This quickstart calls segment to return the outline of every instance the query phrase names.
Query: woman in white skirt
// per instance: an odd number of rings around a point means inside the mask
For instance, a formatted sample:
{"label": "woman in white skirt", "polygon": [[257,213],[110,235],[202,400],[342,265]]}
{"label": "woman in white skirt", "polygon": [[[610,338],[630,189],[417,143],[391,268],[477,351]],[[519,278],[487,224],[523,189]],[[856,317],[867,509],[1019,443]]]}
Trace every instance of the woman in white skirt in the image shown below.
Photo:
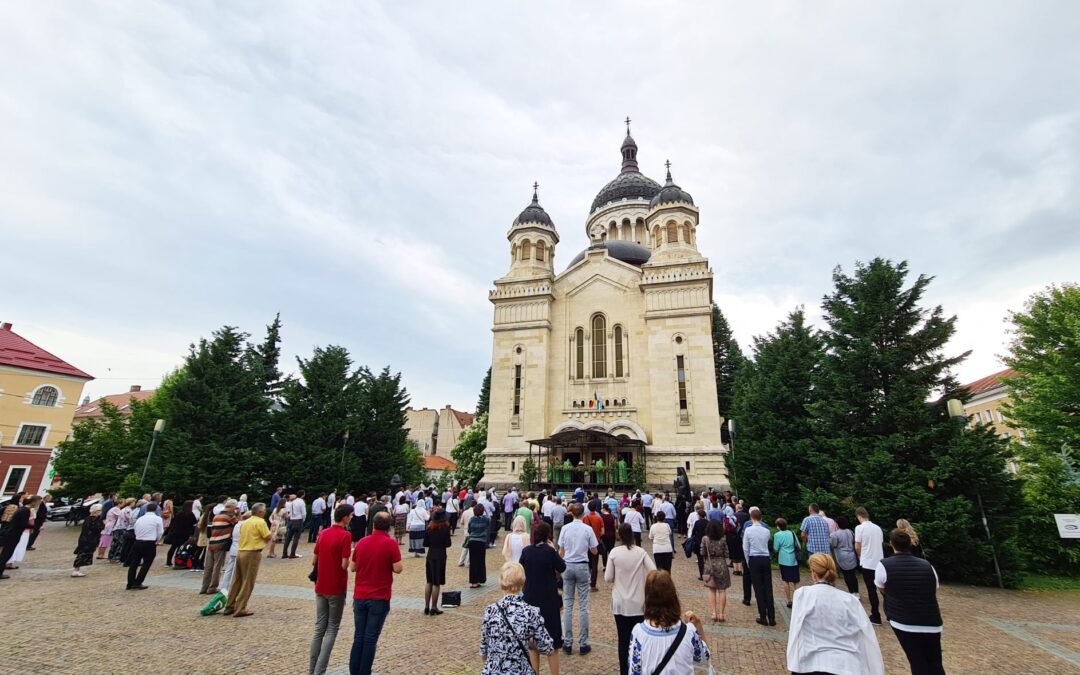
{"label": "woman in white skirt", "polygon": [[416,504],[409,512],[406,521],[406,525],[409,535],[409,552],[412,552],[415,558],[421,557],[424,553],[424,535],[430,515],[425,506],[424,496],[422,492]]}

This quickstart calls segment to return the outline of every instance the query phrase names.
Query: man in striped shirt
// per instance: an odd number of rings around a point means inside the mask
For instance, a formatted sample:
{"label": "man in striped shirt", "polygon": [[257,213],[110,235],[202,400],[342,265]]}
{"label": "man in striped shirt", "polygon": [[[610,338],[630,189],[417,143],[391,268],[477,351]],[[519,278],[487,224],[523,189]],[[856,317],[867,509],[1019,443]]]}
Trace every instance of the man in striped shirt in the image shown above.
{"label": "man in striped shirt", "polygon": [[228,499],[224,504],[223,510],[214,516],[208,527],[207,557],[200,594],[215,594],[219,592],[219,584],[222,570],[232,543],[232,531],[238,517],[238,502],[234,499]]}

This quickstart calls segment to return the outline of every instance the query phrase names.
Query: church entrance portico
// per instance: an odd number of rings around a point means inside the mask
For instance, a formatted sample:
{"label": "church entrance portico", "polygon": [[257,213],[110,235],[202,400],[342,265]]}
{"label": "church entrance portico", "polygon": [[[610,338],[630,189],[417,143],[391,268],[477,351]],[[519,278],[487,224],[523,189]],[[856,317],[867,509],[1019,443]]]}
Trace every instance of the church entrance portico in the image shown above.
{"label": "church entrance portico", "polygon": [[539,487],[555,492],[562,491],[571,492],[579,486],[598,491],[610,488],[620,491],[629,491],[635,488],[631,478],[635,466],[645,467],[647,445],[644,441],[624,434],[616,435],[594,429],[569,428],[552,434],[549,438],[529,441],[529,458],[535,457]]}

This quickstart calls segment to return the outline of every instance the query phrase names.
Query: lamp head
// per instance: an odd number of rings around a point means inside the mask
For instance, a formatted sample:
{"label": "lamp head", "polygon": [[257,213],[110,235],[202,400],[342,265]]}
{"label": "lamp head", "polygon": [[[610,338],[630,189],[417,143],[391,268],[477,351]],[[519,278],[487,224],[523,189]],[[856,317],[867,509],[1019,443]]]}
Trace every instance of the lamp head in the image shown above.
{"label": "lamp head", "polygon": [[154,429],[154,433],[160,433],[164,431],[165,425],[165,419],[159,419],[155,422]]}

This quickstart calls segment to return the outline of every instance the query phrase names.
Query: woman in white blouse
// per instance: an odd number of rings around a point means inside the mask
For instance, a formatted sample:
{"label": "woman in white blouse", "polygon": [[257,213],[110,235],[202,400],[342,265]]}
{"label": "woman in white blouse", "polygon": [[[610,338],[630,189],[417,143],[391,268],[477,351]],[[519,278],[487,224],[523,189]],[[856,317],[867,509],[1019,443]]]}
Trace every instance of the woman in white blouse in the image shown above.
{"label": "woman in white blouse", "polygon": [[809,563],[812,584],[795,590],[787,647],[787,668],[794,673],[825,672],[839,675],[856,674],[883,675],[885,671],[874,629],[857,597],[834,587],[836,567],[832,557],[821,553],[810,556]]}
{"label": "woman in white blouse", "polygon": [[512,523],[512,532],[504,539],[503,554],[506,562],[520,562],[521,551],[530,544],[530,537],[526,530],[526,524],[524,516],[517,516]]}
{"label": "woman in white blouse", "polygon": [[612,590],[612,610],[616,624],[618,639],[618,650],[620,665],[620,675],[627,675],[630,639],[633,628],[643,621],[646,575],[657,567],[641,546],[635,546],[635,539],[630,525],[625,523],[618,528],[618,535],[621,545],[614,548],[609,555],[608,563],[604,570],[604,579],[609,583],[614,583]]}
{"label": "woman in white blouse", "polygon": [[670,574],[661,569],[648,573],[645,586],[644,620],[632,630],[629,652],[630,675],[678,674],[694,672],[694,664],[708,663],[712,656],[705,641],[702,621],[691,611],[682,614],[678,595]]}
{"label": "woman in white blouse", "polygon": [[655,521],[650,527],[648,536],[652,543],[653,556],[657,567],[670,573],[673,559],[672,532],[671,528],[667,522],[665,514],[661,511],[655,514]]}

